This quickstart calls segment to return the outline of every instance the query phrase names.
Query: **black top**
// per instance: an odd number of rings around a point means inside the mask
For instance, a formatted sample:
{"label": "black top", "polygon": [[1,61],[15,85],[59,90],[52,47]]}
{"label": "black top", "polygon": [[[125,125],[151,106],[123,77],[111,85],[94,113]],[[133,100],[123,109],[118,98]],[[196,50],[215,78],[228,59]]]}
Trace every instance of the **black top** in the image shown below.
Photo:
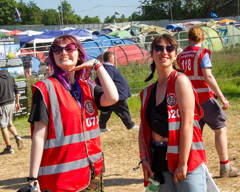
{"label": "black top", "polygon": [[[123,75],[110,63],[108,62],[104,62],[103,65],[105,69],[108,73],[109,75],[112,79],[114,83],[115,84],[119,94],[119,101],[124,100],[125,100],[130,97],[131,97],[131,95],[129,87],[127,81]],[[100,85],[101,86],[100,82],[98,78],[98,76],[95,80],[96,84]]]}
{"label": "black top", "polygon": [[27,69],[32,67],[31,60],[32,62],[32,58],[30,54],[26,55],[24,58],[24,62],[23,63],[24,69]]}
{"label": "black top", "polygon": [[15,82],[14,77],[12,77],[8,71],[4,70],[0,70],[0,106],[8,104],[14,103],[15,97],[14,98],[14,93],[16,94],[20,94],[19,93],[18,87]]}
{"label": "black top", "polygon": [[[156,106],[156,95],[157,81],[153,86],[152,90],[149,97],[146,109],[145,115],[151,129],[155,132],[164,137],[168,137],[168,120],[167,103],[166,94],[164,98],[164,99],[160,104]],[[153,121],[157,121],[157,123],[155,122]]]}
{"label": "black top", "polygon": [[[41,93],[37,88],[36,91],[34,95],[32,107],[29,117],[28,122],[33,123],[36,121],[40,121],[48,125],[49,119],[49,113],[46,106]],[[100,103],[100,99],[103,93],[103,91],[101,87],[97,85],[94,88],[94,96],[95,102],[98,108],[99,109],[106,108],[108,107],[101,107]],[[76,86],[72,86],[74,92],[77,93],[76,88]],[[76,96],[78,97],[77,99],[80,97]]]}

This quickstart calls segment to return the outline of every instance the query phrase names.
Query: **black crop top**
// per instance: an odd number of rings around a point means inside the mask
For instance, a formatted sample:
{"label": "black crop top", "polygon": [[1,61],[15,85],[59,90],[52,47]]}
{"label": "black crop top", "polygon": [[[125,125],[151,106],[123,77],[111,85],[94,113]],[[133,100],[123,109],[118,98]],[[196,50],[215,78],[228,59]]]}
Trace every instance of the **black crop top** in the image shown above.
{"label": "black crop top", "polygon": [[157,82],[152,86],[154,86],[150,94],[146,109],[145,115],[151,129],[158,134],[164,137],[168,137],[168,118],[166,93],[164,99],[160,104],[156,106],[156,94]]}

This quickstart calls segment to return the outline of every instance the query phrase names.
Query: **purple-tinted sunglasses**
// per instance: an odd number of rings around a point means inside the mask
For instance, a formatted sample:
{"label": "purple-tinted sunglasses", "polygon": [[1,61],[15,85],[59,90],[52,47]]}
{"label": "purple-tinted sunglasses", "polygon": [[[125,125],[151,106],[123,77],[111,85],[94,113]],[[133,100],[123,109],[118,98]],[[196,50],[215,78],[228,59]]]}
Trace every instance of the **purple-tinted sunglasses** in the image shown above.
{"label": "purple-tinted sunglasses", "polygon": [[163,54],[164,51],[164,47],[168,53],[172,53],[175,49],[177,47],[173,46],[166,46],[158,45],[154,45],[154,48],[156,52],[162,52]]}
{"label": "purple-tinted sunglasses", "polygon": [[54,54],[58,55],[62,53],[64,49],[67,53],[71,53],[74,52],[77,48],[77,47],[75,43],[71,43],[69,44],[68,44],[64,47],[58,46],[60,45],[53,45],[51,46],[51,50]]}

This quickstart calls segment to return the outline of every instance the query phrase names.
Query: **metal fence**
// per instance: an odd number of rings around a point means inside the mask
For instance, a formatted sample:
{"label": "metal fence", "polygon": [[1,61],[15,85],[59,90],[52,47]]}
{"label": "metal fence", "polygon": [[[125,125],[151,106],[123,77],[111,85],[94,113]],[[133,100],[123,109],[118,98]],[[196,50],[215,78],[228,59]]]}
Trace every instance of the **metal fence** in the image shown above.
{"label": "metal fence", "polygon": [[[151,42],[140,42],[136,44],[141,50],[143,56],[136,55],[135,50],[133,49],[124,49],[124,48],[132,45],[124,44],[119,44],[115,45],[113,51],[116,57],[116,61],[115,66],[123,75],[127,79],[132,95],[138,95],[142,89],[148,85],[156,80],[157,73],[151,82],[145,83],[144,81],[148,76],[151,72],[149,68],[151,63],[150,50],[150,46]],[[211,50],[212,46],[208,48],[212,51],[211,57],[213,66],[213,72],[217,77],[221,76],[224,70],[224,74],[230,77],[234,74],[240,76],[240,58],[239,53],[235,53],[235,51],[229,52],[230,46],[229,48],[226,43],[222,51],[218,52]],[[180,32],[175,34],[179,44],[183,50],[188,45],[188,39],[180,38],[184,32]],[[105,46],[108,40],[102,42],[102,47],[92,47],[86,49],[100,49],[102,54],[109,49],[109,46]],[[123,49],[125,57],[128,57],[127,62],[123,63],[123,56],[119,57],[119,48],[120,46],[122,51]],[[233,69],[226,71],[226,63],[229,64],[229,59],[233,60],[232,61],[231,67],[234,65]],[[235,44],[231,48],[238,50],[239,44]],[[235,35],[231,36],[225,36],[229,38],[237,37],[240,39],[239,35]],[[220,38],[219,37],[213,37],[208,39],[209,42],[213,38]],[[35,53],[43,53],[48,51],[39,51]],[[44,46],[40,46],[41,49],[45,50]],[[136,41],[138,37],[134,37]],[[219,60],[220,56],[222,58]],[[94,75],[93,81],[95,77]]]}

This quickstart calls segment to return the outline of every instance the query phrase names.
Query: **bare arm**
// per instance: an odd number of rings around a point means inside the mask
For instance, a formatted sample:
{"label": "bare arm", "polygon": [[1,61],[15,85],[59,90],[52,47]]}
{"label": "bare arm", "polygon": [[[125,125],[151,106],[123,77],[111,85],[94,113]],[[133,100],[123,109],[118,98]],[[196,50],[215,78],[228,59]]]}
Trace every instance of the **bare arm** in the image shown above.
{"label": "bare arm", "polygon": [[218,97],[223,105],[223,108],[224,110],[229,108],[229,103],[227,99],[225,98],[216,81],[213,75],[212,76],[211,68],[203,68],[201,69],[203,74],[204,79],[208,84],[210,87],[215,93]]}
{"label": "bare arm", "polygon": [[[139,151],[142,156],[140,156],[140,160],[142,160],[146,158],[146,157],[147,156],[142,154],[146,154],[143,141],[142,130],[142,124],[140,124],[139,133],[138,139],[139,143]],[[149,176],[150,177],[152,178],[154,174],[151,169],[150,164],[146,161],[145,161],[143,162],[142,163],[143,172],[144,176],[144,180],[148,180]]]}
{"label": "bare arm", "polygon": [[[104,93],[102,95],[100,101],[101,106],[108,106],[112,105],[118,101],[119,97],[117,89],[114,83],[109,75],[102,65],[101,68],[100,66],[96,71],[98,76]],[[78,66],[77,66],[73,69],[70,71],[76,71],[81,69],[86,68],[87,71],[85,75],[86,78],[89,74],[95,61],[95,59],[93,59],[91,60],[86,62]]]}
{"label": "bare arm", "polygon": [[[47,126],[45,123],[41,122],[37,121],[39,122],[34,122],[34,130],[32,140],[31,152],[30,161],[30,170],[29,177],[34,177],[34,178],[38,177],[38,173],[42,157],[44,148],[44,145],[47,137],[48,131]],[[34,181],[29,181],[29,184],[33,185]],[[39,185],[38,188],[39,190]]]}
{"label": "bare arm", "polygon": [[194,94],[192,90],[192,86],[190,82],[186,76],[185,75],[181,75],[177,78],[175,88],[179,111],[181,118],[181,125],[179,133],[179,162],[174,174],[174,181],[178,183],[178,180],[184,179],[186,178],[187,170],[187,163],[189,156],[191,146],[192,142],[193,132],[194,112],[195,102]]}

